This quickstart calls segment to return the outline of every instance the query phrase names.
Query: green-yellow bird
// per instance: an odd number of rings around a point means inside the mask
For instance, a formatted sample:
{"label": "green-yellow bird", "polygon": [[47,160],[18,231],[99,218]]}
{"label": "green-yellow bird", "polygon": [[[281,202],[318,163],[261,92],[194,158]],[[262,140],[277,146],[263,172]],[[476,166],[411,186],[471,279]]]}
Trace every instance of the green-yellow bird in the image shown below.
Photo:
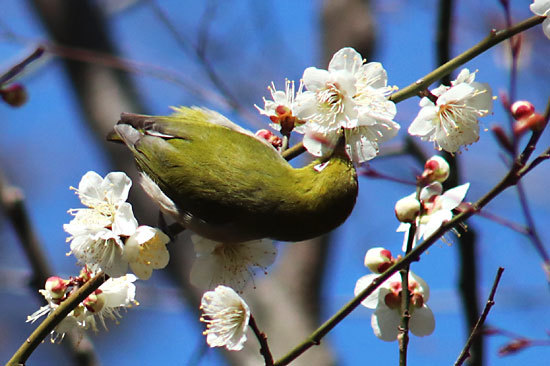
{"label": "green-yellow bird", "polygon": [[142,174],[141,183],[148,195],[159,204],[161,210],[174,218],[183,226],[209,239],[225,242],[239,242],[263,238],[270,238],[283,241],[299,241],[315,237],[330,231],[344,222],[351,212],[355,204],[358,188],[356,172],[341,143],[329,158],[319,159],[302,168],[294,168],[270,145],[216,112],[207,109],[180,107],[170,116],[149,116],[123,113],[114,130],[132,152]]}

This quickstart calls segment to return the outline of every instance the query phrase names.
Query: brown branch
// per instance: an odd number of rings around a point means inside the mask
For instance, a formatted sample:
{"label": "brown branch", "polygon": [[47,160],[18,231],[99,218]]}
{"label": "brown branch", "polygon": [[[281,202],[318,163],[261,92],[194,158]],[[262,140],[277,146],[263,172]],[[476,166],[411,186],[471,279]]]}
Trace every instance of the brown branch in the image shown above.
{"label": "brown branch", "polygon": [[253,331],[260,344],[260,353],[264,358],[266,366],[273,366],[273,358],[270,351],[266,335],[262,332],[260,330],[253,316],[250,316],[249,325]]}
{"label": "brown branch", "polygon": [[483,325],[491,309],[494,304],[494,297],[500,280],[503,272],[505,268],[499,267],[491,290],[484,309],[481,315],[475,325],[464,347],[454,365],[459,366],[463,364],[466,359],[471,355],[469,351],[474,341],[482,330]]}

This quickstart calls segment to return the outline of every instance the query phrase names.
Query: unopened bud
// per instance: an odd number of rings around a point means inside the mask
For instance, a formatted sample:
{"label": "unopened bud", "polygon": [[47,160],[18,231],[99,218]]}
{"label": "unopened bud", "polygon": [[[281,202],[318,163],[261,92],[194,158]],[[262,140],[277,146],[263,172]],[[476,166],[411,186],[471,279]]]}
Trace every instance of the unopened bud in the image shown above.
{"label": "unopened bud", "polygon": [[537,113],[533,113],[526,117],[519,119],[514,125],[513,131],[516,136],[520,136],[529,130],[534,131],[538,131],[544,127],[545,122],[545,118],[541,115]]}
{"label": "unopened bud", "polygon": [[91,294],[82,302],[84,306],[85,306],[87,310],[93,313],[99,312],[103,307],[105,303],[105,297],[103,293],[100,289],[97,289]]}
{"label": "unopened bud", "polygon": [[448,177],[450,173],[450,169],[449,165],[444,158],[436,155],[427,160],[424,167],[424,171],[422,174],[422,178],[425,183],[433,182],[435,181],[440,182],[444,182]]}
{"label": "unopened bud", "polygon": [[395,212],[397,219],[401,222],[407,223],[411,223],[415,221],[421,209],[421,205],[419,201],[413,196],[408,196],[399,200],[395,205]]}
{"label": "unopened bud", "polygon": [[28,99],[28,95],[24,86],[20,84],[13,84],[1,89],[0,90],[0,96],[5,102],[11,106],[16,107],[22,106]]}
{"label": "unopened bud", "polygon": [[270,131],[265,129],[261,129],[256,132],[255,135],[265,140],[269,143],[276,148],[278,148],[282,146],[282,142],[281,138],[275,135]]}
{"label": "unopened bud", "polygon": [[48,278],[45,284],[45,290],[48,291],[51,297],[56,300],[60,299],[65,295],[68,285],[68,281],[56,276],[53,276]]}
{"label": "unopened bud", "polygon": [[376,247],[368,250],[365,256],[364,265],[370,269],[374,273],[380,274],[384,272],[395,263],[395,259],[392,256],[391,252],[384,248],[380,247]]}
{"label": "unopened bud", "polygon": [[512,114],[514,118],[514,119],[518,120],[529,116],[535,112],[535,107],[530,102],[526,101],[515,101],[510,108]]}

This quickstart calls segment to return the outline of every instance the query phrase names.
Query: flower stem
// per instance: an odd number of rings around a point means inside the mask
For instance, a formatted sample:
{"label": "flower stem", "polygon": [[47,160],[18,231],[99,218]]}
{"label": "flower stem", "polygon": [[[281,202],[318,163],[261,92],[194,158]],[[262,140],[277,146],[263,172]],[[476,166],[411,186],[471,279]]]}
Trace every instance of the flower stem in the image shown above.
{"label": "flower stem", "polygon": [[42,343],[46,336],[51,333],[60,322],[89,295],[103,284],[109,277],[100,271],[98,274],[83,285],[83,286],[73,293],[54,310],[32,333],[23,343],[7,363],[6,366],[17,366],[24,365],[28,358],[40,343]]}

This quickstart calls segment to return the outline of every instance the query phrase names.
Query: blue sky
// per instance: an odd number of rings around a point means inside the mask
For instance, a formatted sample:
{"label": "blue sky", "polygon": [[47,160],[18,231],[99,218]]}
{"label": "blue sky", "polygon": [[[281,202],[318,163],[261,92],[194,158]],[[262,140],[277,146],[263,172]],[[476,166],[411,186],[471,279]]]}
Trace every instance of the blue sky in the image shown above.
{"label": "blue sky", "polygon": [[[71,218],[65,211],[80,204],[68,187],[75,186],[87,170],[108,173],[107,159],[85,125],[60,62],[54,59],[21,80],[29,90],[30,100],[23,108],[13,109],[1,103],[0,167],[9,178],[24,191],[33,221],[54,268],[62,275],[71,275],[78,271],[74,258],[65,256],[68,249],[62,227]],[[252,1],[233,1],[219,4],[211,30],[209,56],[228,86],[241,93],[252,113],[254,103],[260,103],[270,81],[282,86],[285,78],[298,79],[307,66],[327,67],[320,62],[318,2],[269,1],[259,4]],[[125,313],[121,323],[93,337],[102,361],[107,365],[153,364],[161,357],[167,364],[184,364],[202,349],[204,342],[197,323],[162,273],[156,273],[151,284],[141,283],[145,299],[140,307]],[[546,314],[550,301],[549,291],[535,251],[525,237],[483,218],[475,218],[468,223],[478,231],[481,285],[479,289],[480,298],[486,298],[498,266],[506,268],[488,323],[534,338],[545,338],[550,325]],[[393,213],[394,201],[412,192],[412,187],[360,177],[360,193],[354,213],[337,232],[325,281],[324,312],[326,318],[352,297],[356,280],[369,271],[363,267],[363,255],[370,246],[385,246],[397,254],[403,237],[394,231],[398,225]],[[435,2],[392,0],[374,6],[378,33],[378,48],[373,60],[382,62],[388,73],[390,83],[403,88],[433,69],[434,63]],[[463,344],[464,334],[459,296],[456,291],[457,249],[453,246],[438,242],[413,269],[431,285],[430,305],[436,316],[436,330],[432,336],[424,338],[411,337],[410,364],[448,364],[454,361]],[[157,66],[208,91],[213,90],[189,53],[181,49],[147,6],[139,4],[111,16],[109,22],[111,33],[125,58]],[[42,305],[22,284],[29,268],[8,222],[1,225],[0,271],[5,274],[0,281],[0,357],[6,359],[34,327],[24,324],[25,317]],[[370,327],[371,310],[360,308],[334,330],[328,337],[342,365],[364,364],[368,360],[383,360],[388,364],[397,364],[397,343],[383,343],[374,336]],[[482,131],[480,141],[461,154],[463,181],[472,182],[467,199],[476,200],[491,188],[506,171],[491,133]],[[0,64],[6,65],[47,36],[24,1],[4,0],[0,21],[20,38],[17,42],[0,36]],[[133,76],[150,114],[168,114],[170,105],[205,105],[230,115],[238,122],[245,122],[218,103],[207,101],[175,84],[139,72]],[[532,59],[525,61],[519,75],[518,96],[531,101],[541,111],[550,93],[548,64],[541,55],[548,54],[550,42],[541,38],[541,28],[526,33],[525,48],[532,47]],[[459,53],[482,39],[503,17],[495,0],[480,7],[476,2],[458,2],[454,32],[453,54]],[[550,196],[547,191],[549,167],[543,164],[524,180],[540,235],[550,248]],[[466,67],[479,70],[477,80],[490,83],[496,95],[508,86],[507,69],[501,66],[502,50],[497,48],[467,63]],[[204,8],[203,2],[164,1],[161,5],[191,41],[195,38]],[[518,365],[535,364],[535,360],[550,356],[550,347],[536,347],[505,359],[499,359],[495,351],[506,339],[494,337],[488,341],[487,364]],[[372,168],[411,181],[416,167],[409,158],[390,158],[372,161]],[[512,189],[489,205],[488,210],[522,223],[517,197]],[[42,344],[30,362],[39,365],[68,362],[62,347]],[[399,104],[396,120],[402,125],[400,139],[418,110],[418,100],[412,99]],[[497,124],[506,125],[506,117],[497,101],[493,115],[482,119],[482,130]],[[516,21],[529,16],[528,1],[513,1]],[[215,352],[209,350],[199,365],[215,365],[221,362]],[[550,140],[546,132],[538,145],[548,147]],[[434,152],[430,143],[420,143],[427,153]],[[255,128],[263,122],[257,117]],[[480,16],[470,16],[475,9]],[[449,243],[456,241],[451,233]]]}

